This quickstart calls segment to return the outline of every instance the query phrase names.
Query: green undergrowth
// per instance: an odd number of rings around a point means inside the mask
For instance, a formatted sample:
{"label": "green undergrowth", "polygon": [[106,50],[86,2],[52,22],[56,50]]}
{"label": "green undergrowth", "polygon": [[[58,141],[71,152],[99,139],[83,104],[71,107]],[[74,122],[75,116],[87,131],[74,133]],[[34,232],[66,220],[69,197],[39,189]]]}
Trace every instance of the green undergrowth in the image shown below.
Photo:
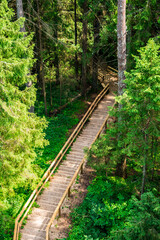
{"label": "green undergrowth", "polygon": [[49,142],[49,145],[44,148],[43,152],[39,150],[38,157],[35,163],[39,165],[41,168],[46,170],[48,166],[49,166],[63,146],[69,136],[69,129],[72,129],[79,121],[79,115],[80,115],[85,112],[86,107],[85,103],[80,99],[68,105],[61,113],[54,117],[48,118],[47,119],[48,123],[48,127],[46,130],[46,137]]}
{"label": "green undergrowth", "polygon": [[[46,139],[49,141],[49,145],[42,150],[37,150],[37,158],[33,163],[35,171],[35,176],[41,178],[41,177],[47,169],[58,153],[66,141],[70,133],[72,128],[77,124],[79,120],[79,116],[84,113],[87,107],[85,103],[80,99],[72,103],[67,106],[62,112],[58,114],[54,117],[47,117],[48,125],[47,129],[45,131],[46,135]],[[33,186],[30,182],[26,182],[24,186],[20,182],[17,187],[12,194],[5,199],[4,206],[0,206],[1,211],[0,218],[0,239],[11,240],[13,237],[13,232],[15,219],[33,190]],[[33,176],[34,178],[34,173]]]}
{"label": "green undergrowth", "polygon": [[142,240],[144,239],[149,240],[156,240],[160,239],[160,201],[158,197],[151,192],[147,192],[142,195],[140,200],[137,195],[136,197],[134,185],[129,183],[122,178],[116,177],[107,177],[104,175],[102,176],[98,176],[94,179],[92,183],[88,188],[88,193],[82,204],[73,210],[71,214],[72,223],[72,227],[69,233],[67,240],[133,240],[137,239]]}

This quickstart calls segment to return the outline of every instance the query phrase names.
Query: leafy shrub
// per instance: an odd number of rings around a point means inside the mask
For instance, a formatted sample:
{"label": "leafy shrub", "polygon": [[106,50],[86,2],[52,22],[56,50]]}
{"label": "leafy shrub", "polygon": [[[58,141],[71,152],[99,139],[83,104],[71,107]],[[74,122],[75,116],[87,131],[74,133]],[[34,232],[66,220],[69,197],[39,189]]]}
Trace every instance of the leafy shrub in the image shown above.
{"label": "leafy shrub", "polygon": [[120,229],[115,229],[111,231],[111,235],[106,239],[111,240],[111,239],[118,240],[136,240],[134,239],[141,240],[156,240],[160,239],[160,199],[154,196],[155,195],[151,192],[147,192],[149,193],[145,193],[141,196],[141,200],[139,200],[133,196],[129,202],[128,208],[129,208],[128,216],[126,217],[125,221],[121,227]]}
{"label": "leafy shrub", "polygon": [[76,239],[82,240],[87,239],[89,240],[94,239],[102,239],[106,237],[110,232],[113,227],[117,227],[121,225],[128,213],[128,201],[130,198],[132,193],[132,189],[128,187],[124,179],[112,177],[108,178],[100,176],[95,178],[93,182],[88,189],[88,193],[83,203],[77,208],[76,208],[72,214],[73,227],[69,234],[69,240]]}

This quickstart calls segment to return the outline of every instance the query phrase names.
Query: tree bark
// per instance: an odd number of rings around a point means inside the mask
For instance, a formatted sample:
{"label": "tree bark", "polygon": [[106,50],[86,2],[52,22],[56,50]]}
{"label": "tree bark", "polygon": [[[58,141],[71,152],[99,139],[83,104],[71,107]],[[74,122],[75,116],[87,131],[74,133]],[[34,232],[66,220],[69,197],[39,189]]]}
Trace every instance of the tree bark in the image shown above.
{"label": "tree bark", "polygon": [[[59,58],[58,53],[56,47],[55,48],[55,52],[54,50],[55,53],[54,64],[56,71],[56,84],[59,85],[60,84],[60,80],[59,67]],[[58,41],[58,31],[57,26],[56,24],[56,28],[54,32],[54,36],[56,40],[56,44]]]}
{"label": "tree bark", "polygon": [[118,19],[117,28],[117,32],[118,48],[117,46],[118,54],[118,95],[122,95],[124,90],[125,86],[124,82],[123,82],[125,78],[124,72],[126,69],[126,0],[118,0]]}
{"label": "tree bark", "polygon": [[58,42],[58,25],[59,21],[58,18],[59,20],[58,11],[58,1],[56,0],[54,4],[55,9],[55,13],[53,18],[54,26],[54,36],[55,40],[54,51],[54,65],[56,73],[56,84],[59,85],[60,83],[60,75],[59,71],[60,73],[59,66],[59,58],[57,46],[56,46]]}
{"label": "tree bark", "polygon": [[[94,51],[92,61],[92,87],[93,91],[97,92],[98,76],[98,57],[97,46],[99,42],[100,38],[99,34],[100,30],[100,24],[98,18],[98,16],[95,16],[93,24],[94,40]],[[99,15],[98,13],[97,15]]]}
{"label": "tree bark", "polygon": [[[23,3],[22,0],[16,0],[17,14],[17,18],[24,17],[23,7]],[[22,32],[26,32],[25,25],[25,23],[21,29],[20,27],[20,31]],[[34,113],[34,106],[31,106],[29,110],[28,111],[32,113]],[[27,82],[26,85],[28,88],[32,86],[32,82],[30,81],[31,82]]]}
{"label": "tree bark", "polygon": [[116,167],[115,175],[119,177],[121,177],[125,179],[127,178],[127,164],[126,166],[127,162],[126,156],[122,156],[121,160],[120,158],[119,160]]}
{"label": "tree bark", "polygon": [[[124,81],[125,77],[124,72],[126,69],[126,0],[118,0],[118,10],[117,29],[117,42],[118,68],[118,95],[122,95],[124,91],[125,85],[123,81]],[[126,166],[125,161],[124,159],[120,159],[117,164],[116,171],[119,176],[123,177],[123,176],[126,171]],[[121,135],[121,134],[119,131],[118,137],[118,141],[120,141]],[[120,122],[123,121],[120,115],[118,118],[119,123]],[[123,105],[119,104],[119,110],[123,107],[121,106]]]}
{"label": "tree bark", "polygon": [[[16,0],[17,14],[17,18],[24,17],[23,7],[23,3],[22,0]],[[19,30],[22,32],[26,32],[25,27],[25,23],[22,28]]]}
{"label": "tree bark", "polygon": [[[127,37],[126,35],[127,40],[126,38],[127,45],[126,54],[127,52],[126,60],[127,58],[126,62],[127,61],[126,65],[126,69],[129,70],[130,70],[132,63],[131,59],[132,59],[131,53],[132,51],[131,52],[132,48],[132,40],[133,30],[133,26],[130,24],[130,26],[128,30],[127,31]],[[132,11],[132,5],[130,4],[128,4],[128,10],[129,12]],[[134,16],[131,16],[130,22],[132,23],[133,21],[134,23]]]}
{"label": "tree bark", "polygon": [[83,26],[82,43],[82,51],[83,49],[82,58],[82,87],[81,85],[82,92],[82,96],[84,97],[86,96],[86,92],[87,78],[87,60],[86,62],[87,54],[87,21],[86,16],[88,8],[87,7],[87,1],[84,1],[83,6]]}
{"label": "tree bark", "polygon": [[50,78],[50,104],[52,108],[53,103],[52,98],[52,83]]}
{"label": "tree bark", "polygon": [[42,84],[42,88],[44,100],[45,114],[47,117],[47,109],[46,92],[45,83],[44,74],[44,70],[42,54],[42,38],[41,25],[39,16],[40,16],[39,4],[38,0],[36,0],[37,10],[38,15],[37,24],[38,27],[37,32],[37,47],[38,45],[37,49],[38,57],[37,65],[38,75],[39,83]]}
{"label": "tree bark", "polygon": [[[75,30],[75,46],[77,46],[77,4],[76,0],[74,0],[74,16]],[[75,54],[75,68],[76,80],[78,83],[78,60],[77,51]]]}

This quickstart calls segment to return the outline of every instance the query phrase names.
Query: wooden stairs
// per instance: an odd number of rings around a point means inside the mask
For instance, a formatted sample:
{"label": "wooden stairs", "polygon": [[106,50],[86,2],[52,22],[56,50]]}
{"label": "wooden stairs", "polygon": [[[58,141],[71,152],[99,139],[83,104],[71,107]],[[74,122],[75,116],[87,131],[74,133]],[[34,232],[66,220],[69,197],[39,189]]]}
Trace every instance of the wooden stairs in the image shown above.
{"label": "wooden stairs", "polygon": [[110,93],[103,98],[89,120],[88,124],[86,126],[71,147],[71,151],[67,154],[66,159],[60,165],[57,172],[54,175],[50,181],[49,187],[44,190],[42,194],[38,196],[37,203],[39,206],[39,208],[33,208],[32,213],[28,216],[27,223],[21,231],[22,236],[21,239],[24,240],[42,240],[46,239],[46,228],[52,216],[66,189],[74,174],[77,170],[81,162],[85,155],[84,150],[85,147],[89,148],[91,145],[94,139],[105,119],[108,113],[108,107],[113,106],[114,102],[114,94]]}
{"label": "wooden stairs", "polygon": [[[19,240],[19,235],[22,240],[51,240],[50,233],[50,228],[55,218],[58,214],[61,215],[61,206],[67,195],[70,196],[70,191],[71,187],[75,180],[79,172],[83,170],[83,166],[85,158],[84,148],[90,148],[93,143],[99,136],[104,129],[109,116],[108,115],[109,107],[114,105],[114,95],[111,91],[106,95],[110,85],[106,84],[101,92],[96,98],[70,137],[48,169],[43,176],[41,180],[22,209],[15,222],[15,227],[13,240]],[[30,209],[35,201],[36,199],[37,207],[32,207],[32,213],[28,215]],[[26,223],[22,229],[23,221],[27,217]],[[50,180],[49,186],[45,187],[46,182]],[[70,150],[68,154],[69,148]]]}

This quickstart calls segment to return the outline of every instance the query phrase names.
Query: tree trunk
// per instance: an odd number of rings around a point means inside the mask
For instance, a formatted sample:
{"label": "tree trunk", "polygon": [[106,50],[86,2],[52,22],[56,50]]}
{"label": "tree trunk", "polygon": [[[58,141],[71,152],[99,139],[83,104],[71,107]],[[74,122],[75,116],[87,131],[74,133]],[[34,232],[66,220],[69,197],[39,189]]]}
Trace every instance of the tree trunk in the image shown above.
{"label": "tree trunk", "polygon": [[[74,0],[74,16],[75,30],[75,46],[77,46],[77,5],[76,0]],[[78,60],[77,51],[75,54],[75,68],[76,80],[78,83]]]}
{"label": "tree trunk", "polygon": [[[93,24],[94,40],[94,50],[92,62],[92,87],[93,91],[97,92],[98,76],[98,59],[97,46],[99,42],[100,38],[99,34],[100,30],[100,24],[98,18],[98,16],[95,16]],[[98,13],[97,15],[99,15]]]}
{"label": "tree trunk", "polygon": [[[54,64],[56,71],[56,84],[59,85],[60,84],[60,80],[59,77],[60,79],[59,68],[59,58],[57,50],[57,47],[55,47],[55,53]],[[56,30],[55,28],[54,36],[56,40],[56,44],[58,41],[58,33],[57,24],[56,26]]]}
{"label": "tree trunk", "polygon": [[115,175],[119,177],[121,177],[125,179],[127,178],[127,167],[126,163],[127,165],[126,157],[124,156],[121,157],[123,158],[119,160],[116,167]]}
{"label": "tree trunk", "polygon": [[152,138],[152,143],[153,153],[151,157],[152,161],[153,161],[152,176],[152,180],[154,180],[155,165],[156,163],[157,153],[158,139],[156,138]]}
{"label": "tree trunk", "polygon": [[84,1],[83,6],[83,26],[82,43],[82,51],[83,49],[82,58],[82,87],[81,85],[82,92],[82,96],[86,96],[87,74],[87,60],[86,62],[87,54],[87,21],[86,16],[88,7],[87,9],[87,1]]}
{"label": "tree trunk", "polygon": [[[127,41],[126,39],[127,43],[127,47],[126,51],[127,53],[126,60],[127,58],[126,62],[127,61],[126,65],[126,69],[129,70],[131,69],[132,61],[132,55],[131,57],[132,49],[132,42],[133,28],[132,24],[130,24],[129,29],[127,31],[127,37],[126,35]],[[128,11],[131,12],[132,10],[132,5],[130,4],[128,4]],[[134,22],[134,16],[131,16],[130,22],[132,22],[130,23]]]}
{"label": "tree trunk", "polygon": [[[16,0],[17,14],[17,18],[24,17],[23,7],[23,3],[22,0]],[[20,27],[20,31],[22,32],[26,32],[25,27],[25,23],[21,29]],[[34,113],[34,106],[31,106],[29,110],[28,111],[32,113]],[[31,82],[27,82],[26,85],[28,88],[32,86],[32,82],[30,81]]]}
{"label": "tree trunk", "polygon": [[[147,161],[148,154],[148,150],[147,149],[143,150],[145,151],[144,158],[143,168],[142,181],[141,192],[141,196],[143,194],[145,189],[146,175]],[[144,140],[146,145],[148,145],[148,137],[146,133],[144,135]]]}
{"label": "tree trunk", "polygon": [[53,103],[52,98],[52,83],[50,78],[50,104],[52,108]]}
{"label": "tree trunk", "polygon": [[141,192],[141,196],[144,192],[145,187],[146,173],[146,155],[145,158],[143,168],[143,172],[142,183]]}
{"label": "tree trunk", "polygon": [[125,87],[125,85],[123,81],[125,78],[124,72],[126,69],[126,0],[118,0],[118,16],[117,31],[118,48],[117,46],[118,53],[118,95],[122,95]]}
{"label": "tree trunk", "polygon": [[39,83],[42,84],[43,95],[44,99],[45,114],[47,117],[47,109],[46,92],[45,83],[44,74],[44,70],[42,54],[42,38],[41,25],[39,16],[40,16],[39,4],[38,0],[36,0],[37,10],[38,15],[37,24],[38,27],[37,32],[37,47],[38,59],[37,63],[38,77]]}
{"label": "tree trunk", "polygon": [[[22,0],[16,0],[17,12],[17,18],[24,17],[23,6]],[[26,32],[25,27],[25,23],[22,28],[19,30],[22,32]]]}
{"label": "tree trunk", "polygon": [[59,22],[58,18],[59,20],[58,11],[58,1],[56,0],[55,3],[55,14],[53,18],[54,24],[54,36],[55,40],[54,53],[54,65],[56,73],[56,84],[59,85],[60,83],[60,79],[59,66],[59,62],[58,47],[56,46],[58,42],[58,26]]}

